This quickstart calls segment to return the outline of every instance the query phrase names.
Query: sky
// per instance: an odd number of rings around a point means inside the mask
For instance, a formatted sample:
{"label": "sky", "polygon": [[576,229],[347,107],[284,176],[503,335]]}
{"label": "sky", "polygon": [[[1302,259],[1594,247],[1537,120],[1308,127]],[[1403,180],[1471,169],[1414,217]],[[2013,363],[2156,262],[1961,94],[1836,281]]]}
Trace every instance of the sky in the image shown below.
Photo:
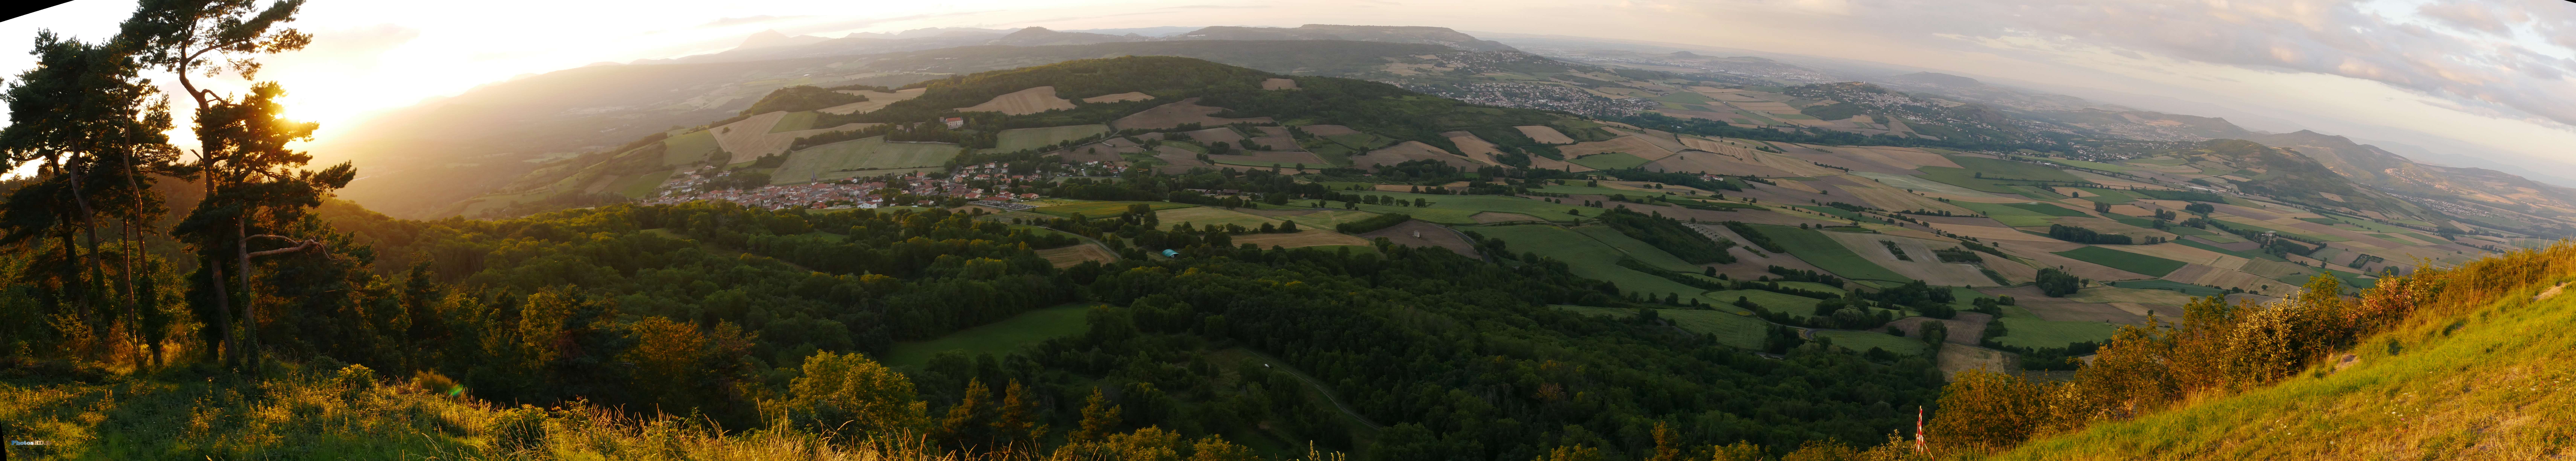
{"label": "sky", "polygon": [[[284,84],[291,117],[321,122],[320,142],[372,115],[519,76],[590,65],[721,51],[762,30],[826,36],[930,27],[1044,27],[1066,29],[1226,25],[1291,27],[1305,23],[1439,26],[1463,30],[1635,40],[1854,59],[2121,95],[2142,95],[2224,106],[2328,133],[2422,145],[2576,178],[2576,75],[2576,4],[2554,0],[2499,0],[2478,2],[2273,0],[2128,0],[1994,1],[1797,0],[1576,2],[1509,0],[1022,1],[942,2],[838,1],[496,1],[402,2],[312,0],[292,26],[315,36],[306,50],[268,57],[259,78]],[[0,23],[0,47],[28,43],[40,28],[84,39],[105,39],[132,9],[132,0],[80,0]],[[10,77],[34,64],[24,53],[0,53],[0,77]],[[237,89],[247,82],[219,77],[211,86]]]}

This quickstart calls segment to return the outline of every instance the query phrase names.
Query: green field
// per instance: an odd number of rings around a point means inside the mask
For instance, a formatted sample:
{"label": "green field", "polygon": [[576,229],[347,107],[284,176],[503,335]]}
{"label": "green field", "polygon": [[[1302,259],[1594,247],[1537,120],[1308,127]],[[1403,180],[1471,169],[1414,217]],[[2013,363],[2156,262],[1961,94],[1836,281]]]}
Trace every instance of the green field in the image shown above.
{"label": "green field", "polygon": [[2075,182],[2085,182],[2072,174],[2055,168],[2024,162],[1968,156],[1948,156],[1951,160],[1969,171],[1982,173],[1989,178],[1997,178]]}
{"label": "green field", "polygon": [[2027,156],[2015,155],[2015,157],[2027,160],[2051,163],[2067,166],[2106,171],[2126,172],[2134,168],[2121,165],[2089,161]]}
{"label": "green field", "polygon": [[2166,280],[2158,279],[2154,280],[2143,280],[2110,282],[2109,285],[2122,288],[2145,289],[2156,289],[2180,292],[2184,294],[2197,297],[2222,295],[2226,294],[2226,290]]}
{"label": "green field", "polygon": [[1616,249],[1578,232],[1550,225],[1513,225],[1474,228],[1482,235],[1505,240],[1510,251],[1532,253],[1566,262],[1576,276],[1615,283],[1622,291],[1637,292],[1660,298],[1669,293],[1695,296],[1708,291],[1621,266],[1617,262],[1623,255]]}
{"label": "green field", "polygon": [[1606,187],[1584,186],[1581,181],[1569,181],[1569,185],[1558,185],[1550,183],[1542,187],[1531,189],[1537,192],[1564,194],[1581,194],[1604,195],[1620,194],[1632,197],[1658,195],[1662,195],[1662,192],[1654,192],[1634,190],[1616,189]]}
{"label": "green field", "polygon": [[1602,170],[1632,169],[1650,162],[1649,161],[1623,152],[1612,152],[1602,154],[1590,155],[1568,160],[1571,163]]}
{"label": "green field", "polygon": [[925,365],[933,355],[948,351],[959,351],[971,355],[990,354],[1001,356],[1049,339],[1081,334],[1089,329],[1086,318],[1092,304],[1069,304],[1030,311],[990,324],[967,329],[928,341],[898,343],[893,345],[887,356],[886,363],[892,366],[917,369]]}
{"label": "green field", "polygon": [[1866,260],[1834,240],[1815,231],[1787,226],[1763,224],[1748,224],[1773,240],[1798,258],[1827,271],[1847,279],[1859,280],[1863,279],[1902,282],[1913,280]]}
{"label": "green field", "polygon": [[2027,209],[2002,204],[1955,201],[1951,204],[1982,213],[2009,227],[2022,227],[2045,226],[2049,224],[2048,215]]}
{"label": "green field", "polygon": [[1820,283],[1810,282],[1796,282],[1782,281],[1784,282],[1776,282],[1784,288],[1789,288],[1833,292],[1843,291],[1843,288]]}
{"label": "green field", "polygon": [[1397,140],[1363,132],[1340,135],[1326,136],[1322,138],[1350,149],[1354,152],[1365,152],[1392,145],[1397,144]]}
{"label": "green field", "polygon": [[1831,215],[1847,220],[1853,220],[1868,223],[1886,224],[1885,220],[1860,214],[1860,213],[1827,206],[1795,205],[1794,207]]}
{"label": "green field", "polygon": [[[1361,204],[1359,210],[1380,213],[1406,213],[1419,220],[1443,224],[1475,224],[1472,215],[1486,211],[1523,214],[1550,221],[1567,222],[1579,221],[1603,213],[1603,209],[1551,203],[1532,199],[1495,195],[1439,195],[1392,192],[1359,192],[1367,195],[1392,196],[1407,202],[1420,198],[1431,203],[1427,208]],[[1582,216],[1570,215],[1567,210],[1581,209]],[[1341,202],[1330,202],[1327,207],[1338,207]]]}
{"label": "green field", "polygon": [[1709,292],[1706,296],[1713,303],[1726,304],[1730,305],[1740,297],[1773,311],[1799,317],[1811,317],[1814,308],[1821,300],[1763,290],[1725,290]]}
{"label": "green field", "polygon": [[2070,217],[2087,216],[2085,213],[2067,208],[2053,203],[2034,202],[2026,203],[2003,204],[2007,206],[2022,209],[2050,216]]}
{"label": "green field", "polygon": [[1106,125],[1092,124],[1036,128],[1007,129],[996,133],[996,147],[990,150],[996,152],[1013,152],[1044,147],[1066,141],[1078,140],[1090,136],[1105,133],[1109,130]]}
{"label": "green field", "polygon": [[[1747,315],[1717,310],[1679,309],[1656,309],[1656,314],[1687,331],[1709,334],[1715,337],[1720,343],[1740,348],[1757,350],[1762,348],[1766,328],[1770,327],[1766,321]],[[1637,311],[1633,309],[1570,305],[1552,305],[1548,307],[1594,316],[1607,316],[1624,319],[1636,316]]]}
{"label": "green field", "polygon": [[1761,349],[1768,323],[1758,318],[1726,311],[1685,309],[1657,309],[1658,315],[1673,322],[1683,330],[1713,335],[1720,343],[1740,348],[1756,350]]}
{"label": "green field", "polygon": [[2104,322],[2076,321],[2053,321],[2007,317],[2000,319],[2007,329],[2007,335],[1994,338],[1997,342],[2007,345],[2032,348],[2053,347],[2064,347],[2069,344],[2084,341],[2105,342],[2116,332],[2118,325]]}
{"label": "green field", "polygon": [[2082,248],[2054,253],[2058,255],[2126,271],[2147,275],[2153,277],[2161,277],[2188,264],[2183,262],[2140,254],[2108,249],[2095,246],[2087,246]]}
{"label": "green field", "polygon": [[769,133],[778,133],[811,129],[819,114],[812,111],[788,112],[770,128]]}
{"label": "green field", "polygon": [[1627,256],[1635,258],[1649,266],[1677,272],[1698,273],[1702,270],[1700,266],[1688,263],[1665,251],[1645,242],[1637,240],[1609,227],[1600,225],[1592,225],[1575,228],[1574,230],[1619,250]]}
{"label": "green field", "polygon": [[650,194],[663,183],[671,177],[673,173],[665,171],[644,173],[633,176],[621,178],[607,189],[630,198],[642,198]]}
{"label": "green field", "polygon": [[1919,340],[1874,332],[1840,331],[1818,331],[1813,334],[1818,338],[1829,339],[1835,345],[1857,351],[1866,351],[1873,348],[1882,349],[1899,355],[1918,356],[1929,352],[1929,345]]}
{"label": "green field", "polygon": [[1275,218],[1298,223],[1302,227],[1331,230],[1344,223],[1353,222],[1379,215],[1371,212],[1341,210],[1327,210],[1314,213],[1292,216],[1284,216]]}
{"label": "green field", "polygon": [[700,130],[693,132],[664,139],[665,150],[663,164],[667,166],[675,166],[699,163],[722,151],[711,131]]}
{"label": "green field", "polygon": [[1155,201],[1104,201],[1039,207],[1029,211],[1068,218],[1080,214],[1094,219],[1119,216],[1127,211],[1130,204],[1145,204],[1154,210],[1161,210],[1193,207],[1194,205]]}
{"label": "green field", "polygon": [[[2142,218],[2115,213],[2103,213],[2103,216],[2117,222],[2124,224],[2142,228],[2152,228],[2154,221]],[[2182,229],[2192,229],[2188,227],[2172,226]],[[2177,234],[2183,234],[2180,232],[2173,232]]]}
{"label": "green field", "polygon": [[952,144],[920,143],[890,143],[880,136],[816,146],[790,153],[786,161],[771,174],[773,184],[788,184],[823,180],[891,174],[886,170],[937,167],[962,154],[962,149]]}

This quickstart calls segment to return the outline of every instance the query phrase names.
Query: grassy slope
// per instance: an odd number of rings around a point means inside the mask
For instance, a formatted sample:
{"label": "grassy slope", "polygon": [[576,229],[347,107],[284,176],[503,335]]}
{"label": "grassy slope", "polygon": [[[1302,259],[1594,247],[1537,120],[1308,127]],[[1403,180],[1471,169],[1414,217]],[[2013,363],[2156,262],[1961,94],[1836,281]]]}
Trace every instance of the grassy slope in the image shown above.
{"label": "grassy slope", "polygon": [[958,351],[971,355],[991,354],[997,356],[1007,355],[1021,348],[1050,339],[1081,334],[1089,328],[1086,319],[1090,304],[1070,304],[1026,312],[994,323],[959,331],[933,340],[895,344],[888,353],[885,363],[890,366],[916,368],[926,365],[931,357],[941,352]]}
{"label": "grassy slope", "polygon": [[2576,392],[2564,391],[2576,374],[2576,331],[2564,327],[2576,321],[2576,297],[2563,296],[2535,303],[2524,301],[2542,285],[2533,285],[2466,315],[2419,320],[2399,329],[2364,340],[2354,351],[2358,364],[2339,372],[2324,364],[2296,378],[2247,393],[2218,398],[2124,422],[2098,424],[2082,431],[2040,440],[1994,458],[2010,460],[2113,459],[2541,459],[2567,456],[2570,437],[2576,437]]}
{"label": "grassy slope", "polygon": [[1861,257],[1838,242],[1813,230],[1799,229],[1794,227],[1762,224],[1748,224],[1772,239],[1801,259],[1844,278],[1896,281],[1902,282],[1912,280]]}
{"label": "grassy slope", "polygon": [[1617,261],[1622,255],[1617,249],[1578,232],[1548,225],[1515,225],[1505,226],[1481,227],[1474,229],[1487,237],[1504,239],[1511,250],[1532,252],[1566,262],[1577,276],[1612,282],[1624,291],[1642,292],[1659,298],[1668,293],[1696,296],[1707,291],[1617,265]]}

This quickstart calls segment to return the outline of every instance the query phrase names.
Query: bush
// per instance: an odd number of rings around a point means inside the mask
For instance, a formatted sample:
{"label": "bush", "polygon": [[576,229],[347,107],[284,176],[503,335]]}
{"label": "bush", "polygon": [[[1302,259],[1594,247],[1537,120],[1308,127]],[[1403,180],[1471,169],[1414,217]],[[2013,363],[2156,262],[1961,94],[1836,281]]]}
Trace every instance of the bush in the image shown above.
{"label": "bush", "polygon": [[523,403],[520,407],[501,411],[486,429],[486,434],[495,447],[508,451],[524,451],[542,447],[546,434],[545,426],[548,415],[546,411]]}

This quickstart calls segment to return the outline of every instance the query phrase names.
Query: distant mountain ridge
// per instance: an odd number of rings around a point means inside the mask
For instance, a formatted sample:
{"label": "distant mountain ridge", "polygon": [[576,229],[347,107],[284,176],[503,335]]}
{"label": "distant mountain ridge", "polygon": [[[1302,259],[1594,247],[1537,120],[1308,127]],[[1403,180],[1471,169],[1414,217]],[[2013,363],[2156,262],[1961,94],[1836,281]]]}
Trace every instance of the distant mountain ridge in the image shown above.
{"label": "distant mountain ridge", "polygon": [[1519,51],[1507,45],[1479,38],[1444,27],[1309,24],[1294,28],[1223,26],[1202,27],[1183,32],[1174,32],[1181,27],[1165,27],[1087,31],[1061,31],[1038,27],[1011,29],[957,28],[914,29],[895,33],[852,33],[839,38],[826,38],[807,35],[787,36],[773,30],[752,34],[741,46],[721,52],[657,60],[641,60],[635,64],[663,64],[752,61],[854,55],[980,45],[1038,46],[1130,42],[1206,40],[1338,40],[1439,45],[1469,51]]}

